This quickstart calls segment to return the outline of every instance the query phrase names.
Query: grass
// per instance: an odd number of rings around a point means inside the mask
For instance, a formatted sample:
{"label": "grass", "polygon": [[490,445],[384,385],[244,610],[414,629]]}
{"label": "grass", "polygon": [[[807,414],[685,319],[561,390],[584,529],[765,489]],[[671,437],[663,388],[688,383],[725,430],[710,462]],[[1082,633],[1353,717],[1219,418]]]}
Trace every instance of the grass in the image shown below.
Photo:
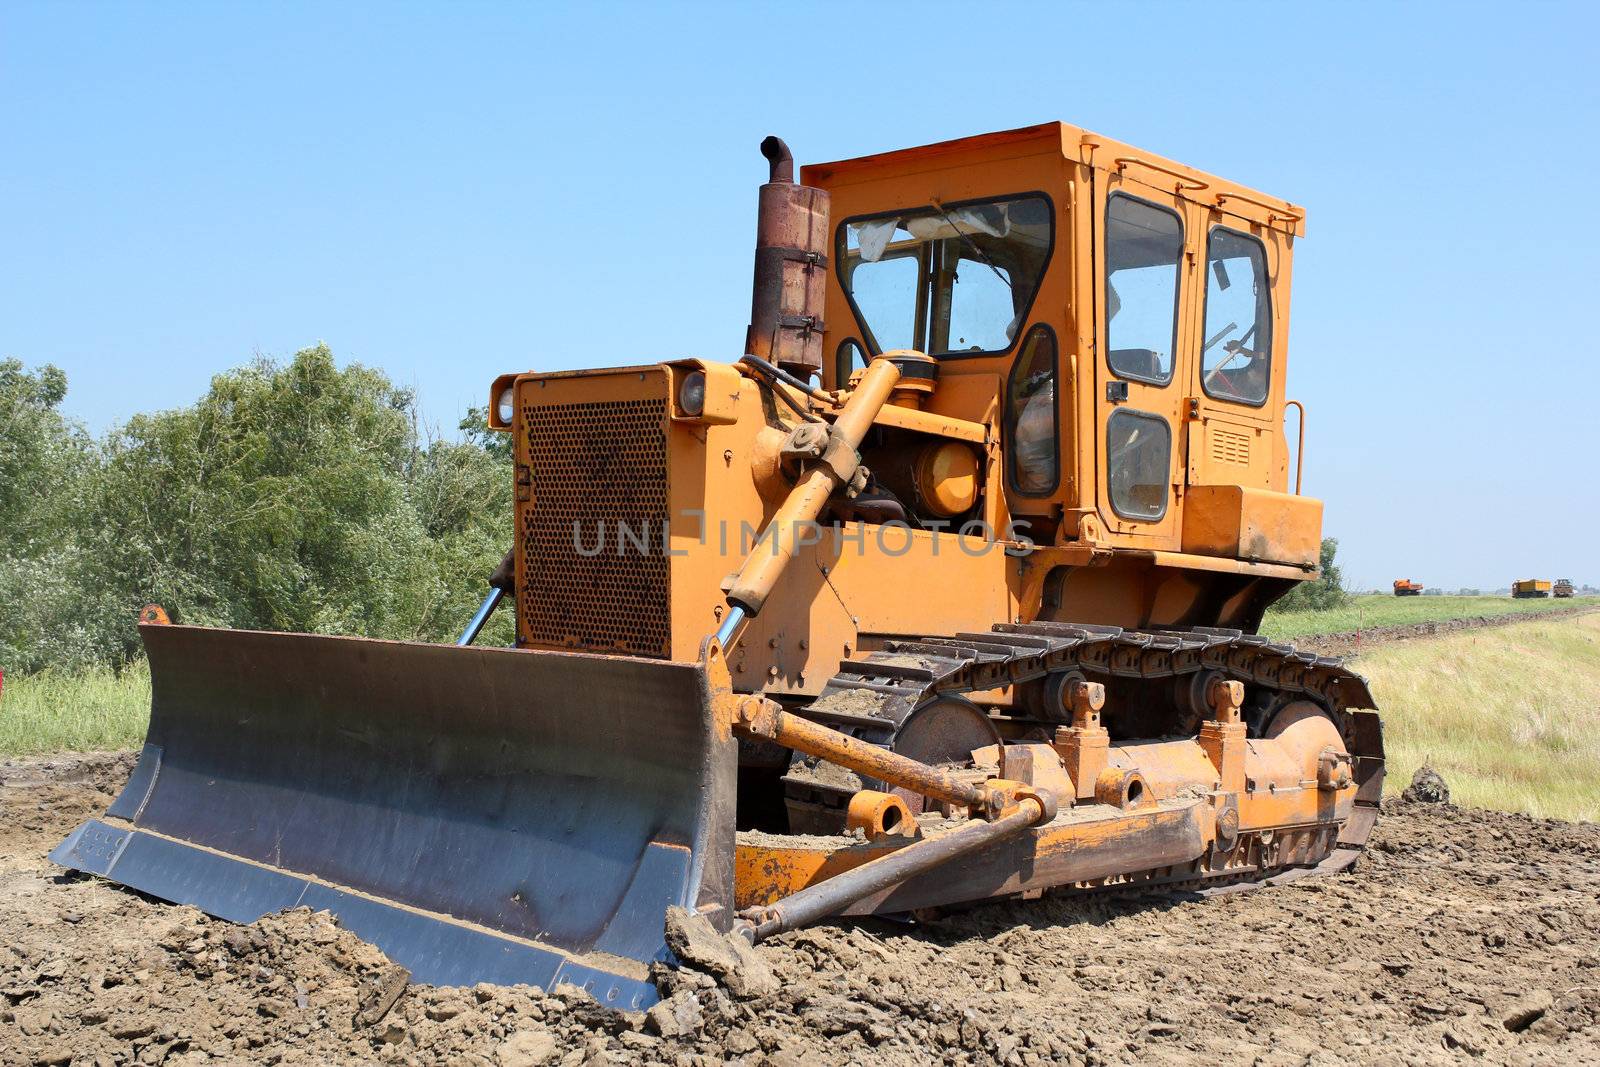
{"label": "grass", "polygon": [[[1356,667],[1368,676],[1382,708],[1389,762],[1388,790],[1398,793],[1421,764],[1430,764],[1446,778],[1456,802],[1559,818],[1600,821],[1600,613],[1572,619],[1531,620],[1507,626],[1382,645],[1358,658]],[[7,678],[0,701],[0,755],[137,747],[143,739],[150,701],[149,667],[141,661],[118,674],[106,669]],[[1388,611],[1360,614],[1365,626],[1450,617],[1448,608],[1463,614],[1550,609],[1552,601],[1511,601],[1499,598],[1371,598]],[[1355,628],[1330,611],[1335,621],[1291,632],[1334,632]],[[1593,603],[1600,598],[1580,598],[1569,603]]]}
{"label": "grass", "polygon": [[1368,676],[1383,716],[1388,765],[1387,791],[1403,790],[1418,767],[1426,763],[1443,775],[1457,804],[1527,812],[1540,817],[1600,821],[1600,614],[1572,619],[1547,620],[1385,645],[1359,657],[1355,666]]}
{"label": "grass", "polygon": [[1536,613],[1578,606],[1600,606],[1600,597],[1514,599],[1508,596],[1431,596],[1401,597],[1385,594],[1365,594],[1351,597],[1344,607],[1329,610],[1285,613],[1268,612],[1261,627],[1261,634],[1275,638],[1289,638],[1317,634],[1342,633],[1375,628],[1467,617]]}
{"label": "grass", "polygon": [[143,741],[148,718],[151,695],[148,663],[141,660],[117,673],[106,667],[73,672],[46,671],[26,677],[6,677],[0,696],[0,755],[135,748]]}

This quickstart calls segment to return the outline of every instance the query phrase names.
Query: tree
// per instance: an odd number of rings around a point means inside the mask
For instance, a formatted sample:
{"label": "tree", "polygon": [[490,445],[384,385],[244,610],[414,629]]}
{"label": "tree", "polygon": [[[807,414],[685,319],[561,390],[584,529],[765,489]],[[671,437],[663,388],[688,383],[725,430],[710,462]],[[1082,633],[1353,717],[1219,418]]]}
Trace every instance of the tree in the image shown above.
{"label": "tree", "polygon": [[495,487],[496,460],[479,446],[420,440],[413,396],[376,371],[356,364],[340,370],[325,345],[301,351],[285,366],[265,359],[215,377],[207,394],[193,407],[136,417],[106,438],[90,506],[95,520],[86,527],[96,571],[88,580],[109,592],[118,627],[115,652],[125,656],[138,650],[132,615],[145,601],[159,601],[183,621],[222,626],[419,639],[446,639],[473,610],[472,575],[481,583],[510,543],[509,470]]}
{"label": "tree", "polygon": [[74,536],[83,474],[90,461],[92,444],[83,430],[60,415],[59,407],[67,393],[66,375],[50,364],[30,373],[19,360],[0,360],[0,668],[27,672],[51,663],[74,664],[94,657],[93,641],[84,624],[84,603],[76,577],[79,555]]}
{"label": "tree", "polygon": [[1273,605],[1273,611],[1283,612],[1325,610],[1340,607],[1348,601],[1348,594],[1343,587],[1341,571],[1336,562],[1337,538],[1324,538],[1321,543],[1319,558],[1320,575],[1318,579],[1301,583]]}

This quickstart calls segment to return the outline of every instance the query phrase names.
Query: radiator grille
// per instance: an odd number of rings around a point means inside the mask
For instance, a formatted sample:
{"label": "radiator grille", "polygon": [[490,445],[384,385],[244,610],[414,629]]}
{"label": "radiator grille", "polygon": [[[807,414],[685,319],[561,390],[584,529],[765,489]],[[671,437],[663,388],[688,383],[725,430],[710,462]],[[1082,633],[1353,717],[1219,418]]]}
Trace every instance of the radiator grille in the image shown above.
{"label": "radiator grille", "polygon": [[1219,462],[1248,466],[1250,462],[1251,441],[1248,434],[1215,428],[1210,433],[1212,459]]}
{"label": "radiator grille", "polygon": [[[669,563],[662,541],[668,518],[666,398],[522,406],[522,415],[531,470],[531,500],[519,509],[520,534],[525,573],[518,603],[527,637],[535,644],[665,658],[670,655]],[[625,524],[633,539],[619,538],[618,523]]]}

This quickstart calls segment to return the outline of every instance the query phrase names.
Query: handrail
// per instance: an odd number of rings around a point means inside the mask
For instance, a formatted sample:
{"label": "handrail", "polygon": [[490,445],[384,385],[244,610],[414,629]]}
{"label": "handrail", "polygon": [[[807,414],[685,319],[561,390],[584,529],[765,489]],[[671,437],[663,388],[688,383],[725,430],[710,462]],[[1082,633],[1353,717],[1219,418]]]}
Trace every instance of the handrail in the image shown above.
{"label": "handrail", "polygon": [[1133,156],[1116,157],[1114,161],[1119,175],[1130,164],[1135,164],[1175,178],[1178,183],[1176,191],[1187,189],[1197,191],[1209,188],[1208,183],[1155,163]]}
{"label": "handrail", "polygon": [[1299,409],[1298,436],[1296,455],[1296,466],[1295,495],[1301,495],[1301,491],[1303,468],[1303,454],[1306,412],[1304,405],[1298,400],[1291,399],[1286,401],[1285,408],[1293,406]]}
{"label": "handrail", "polygon": [[1236,199],[1266,209],[1269,214],[1269,224],[1281,220],[1297,224],[1304,221],[1306,215],[1294,213],[1294,206],[1285,201],[1281,206],[1238,192],[1218,192],[1215,197],[1216,206],[1221,209],[1227,200]]}

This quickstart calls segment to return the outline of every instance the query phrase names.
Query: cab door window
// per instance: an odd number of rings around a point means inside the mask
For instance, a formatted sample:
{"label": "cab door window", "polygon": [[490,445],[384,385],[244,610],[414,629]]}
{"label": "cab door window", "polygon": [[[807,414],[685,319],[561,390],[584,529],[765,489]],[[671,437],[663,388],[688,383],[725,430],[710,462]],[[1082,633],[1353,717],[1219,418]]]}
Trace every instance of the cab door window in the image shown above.
{"label": "cab door window", "polygon": [[1119,377],[1163,385],[1171,381],[1177,340],[1179,265],[1184,243],[1182,222],[1175,212],[1123,194],[1115,194],[1108,202],[1106,233],[1106,304],[1108,364]]}
{"label": "cab door window", "polygon": [[1211,397],[1259,406],[1267,399],[1272,338],[1270,291],[1264,248],[1258,239],[1220,226],[1212,230],[1208,240],[1204,338],[1201,364],[1202,388]]}
{"label": "cab door window", "polygon": [[1168,503],[1171,456],[1171,431],[1168,422],[1156,415],[1120,408],[1110,415],[1106,431],[1109,496],[1113,509],[1124,518],[1137,521],[1155,521],[1164,516]]}

